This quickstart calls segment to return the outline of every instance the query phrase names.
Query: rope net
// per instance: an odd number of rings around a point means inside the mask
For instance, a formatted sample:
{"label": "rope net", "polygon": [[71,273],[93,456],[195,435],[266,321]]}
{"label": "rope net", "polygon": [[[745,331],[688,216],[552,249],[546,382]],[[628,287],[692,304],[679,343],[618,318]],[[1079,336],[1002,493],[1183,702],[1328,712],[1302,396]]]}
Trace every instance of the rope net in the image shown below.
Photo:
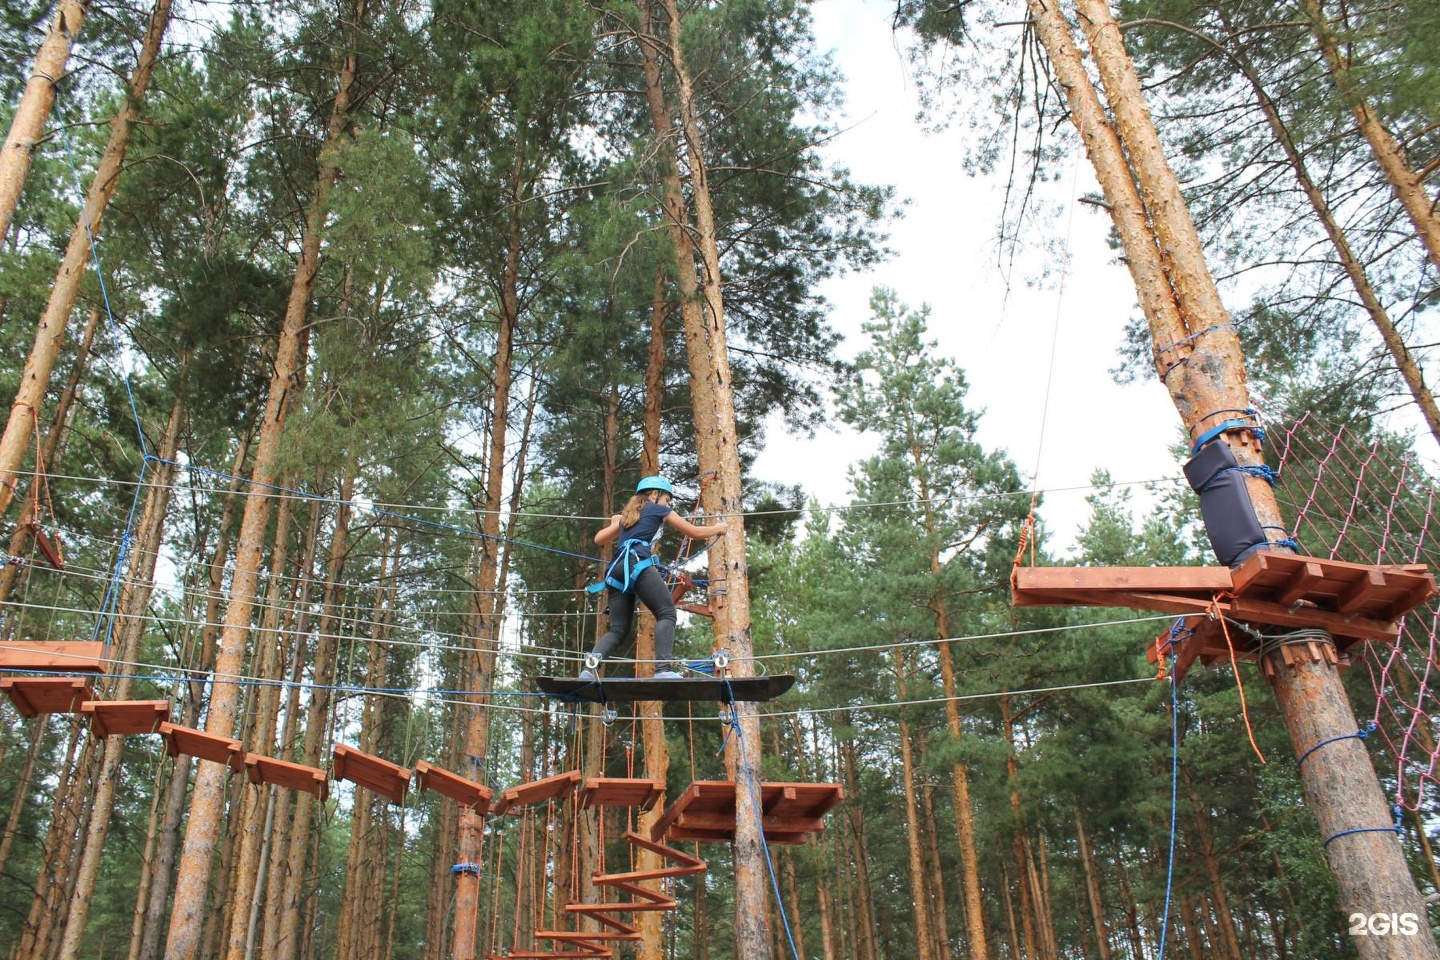
{"label": "rope net", "polygon": [[[1379,565],[1427,564],[1431,571],[1440,571],[1440,541],[1437,536],[1435,483],[1407,442],[1370,424],[1332,425],[1307,412],[1289,425],[1273,430],[1280,459],[1280,498],[1293,517],[1293,534],[1308,555],[1350,562]],[[1347,684],[1359,717],[1369,714],[1390,767],[1379,770],[1398,802],[1413,812],[1423,806],[1440,758],[1431,706],[1435,698],[1430,683],[1436,682],[1437,634],[1440,630],[1440,598],[1432,598],[1405,617],[1398,641],[1392,646],[1369,641],[1349,649],[1354,666]]]}

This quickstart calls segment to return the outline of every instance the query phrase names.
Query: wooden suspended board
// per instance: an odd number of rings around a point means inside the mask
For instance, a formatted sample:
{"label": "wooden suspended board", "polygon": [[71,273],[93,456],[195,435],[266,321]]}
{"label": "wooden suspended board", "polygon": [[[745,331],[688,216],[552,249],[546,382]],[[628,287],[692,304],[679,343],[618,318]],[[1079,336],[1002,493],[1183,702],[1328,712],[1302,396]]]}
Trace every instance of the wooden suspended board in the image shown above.
{"label": "wooden suspended board", "polygon": [[714,701],[723,703],[768,701],[783,694],[793,686],[795,679],[791,674],[758,677],[720,679],[708,678],[689,678],[673,680],[658,680],[651,678],[627,678],[587,680],[571,677],[537,677],[537,683],[543,692],[556,696],[592,702],[645,701]]}

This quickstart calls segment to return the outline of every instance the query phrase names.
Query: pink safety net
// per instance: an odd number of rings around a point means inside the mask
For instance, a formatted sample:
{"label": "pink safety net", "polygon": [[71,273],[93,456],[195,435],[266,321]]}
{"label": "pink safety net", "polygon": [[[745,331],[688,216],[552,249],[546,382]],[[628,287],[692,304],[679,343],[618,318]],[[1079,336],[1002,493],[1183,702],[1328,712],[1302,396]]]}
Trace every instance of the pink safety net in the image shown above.
{"label": "pink safety net", "polygon": [[[1440,544],[1434,519],[1436,489],[1433,480],[1405,438],[1386,433],[1369,424],[1334,427],[1307,413],[1288,425],[1266,428],[1280,461],[1277,494],[1292,523],[1293,534],[1308,555],[1358,563],[1382,565],[1426,564],[1432,571],[1440,571]],[[1432,598],[1405,617],[1398,641],[1393,646],[1368,641],[1349,649],[1354,663],[1346,682],[1362,725],[1367,714],[1375,725],[1369,738],[1379,746],[1378,770],[1397,801],[1412,811],[1423,805],[1429,785],[1436,783],[1437,750],[1435,722],[1429,711],[1435,708],[1436,639],[1440,626],[1440,598]]]}

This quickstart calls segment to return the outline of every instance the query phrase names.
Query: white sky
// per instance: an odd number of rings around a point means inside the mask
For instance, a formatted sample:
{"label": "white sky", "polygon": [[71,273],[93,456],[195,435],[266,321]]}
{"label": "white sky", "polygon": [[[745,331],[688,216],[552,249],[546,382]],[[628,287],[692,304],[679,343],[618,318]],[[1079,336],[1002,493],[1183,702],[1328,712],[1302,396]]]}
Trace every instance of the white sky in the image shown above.
{"label": "white sky", "polygon": [[[930,337],[963,368],[970,383],[969,406],[984,410],[978,438],[986,448],[1007,450],[1026,480],[1038,471],[1038,486],[1047,492],[1041,515],[1052,533],[1052,548],[1066,550],[1087,513],[1082,490],[1094,469],[1105,466],[1119,483],[1181,478],[1180,465],[1166,449],[1179,438],[1179,419],[1164,388],[1156,381],[1118,387],[1110,376],[1126,320],[1137,311],[1133,283],[1106,243],[1110,221],[1100,210],[1082,203],[1063,213],[1056,232],[1069,236],[1070,261],[1061,295],[1058,269],[1044,287],[1029,287],[1017,276],[1007,302],[994,251],[1003,178],[972,178],[963,171],[962,130],[927,135],[915,118],[919,107],[915,87],[889,26],[889,4],[863,0],[821,0],[813,6],[818,47],[832,50],[846,78],[846,132],[835,140],[829,153],[860,182],[893,184],[911,202],[906,217],[892,225],[890,245],[897,255],[876,269],[831,281],[822,289],[833,306],[831,324],[848,338],[843,353],[849,359],[861,348],[860,324],[867,319],[870,290],[877,285],[893,287],[909,306],[931,305]],[[763,480],[801,485],[823,504],[841,503],[849,494],[848,466],[874,449],[853,435],[830,431],[811,439],[788,436],[776,421],[755,472]],[[1097,190],[1087,160],[1073,164],[1075,196]],[[1048,374],[1052,341],[1057,348],[1053,379]]]}

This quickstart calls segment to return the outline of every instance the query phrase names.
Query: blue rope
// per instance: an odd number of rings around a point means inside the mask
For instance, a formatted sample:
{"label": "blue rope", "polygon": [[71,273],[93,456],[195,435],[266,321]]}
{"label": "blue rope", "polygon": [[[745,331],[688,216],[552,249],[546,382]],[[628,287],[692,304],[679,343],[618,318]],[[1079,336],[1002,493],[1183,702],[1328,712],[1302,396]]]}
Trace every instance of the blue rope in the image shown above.
{"label": "blue rope", "polygon": [[1329,844],[1335,840],[1348,835],[1372,832],[1392,832],[1399,836],[1403,829],[1402,821],[1403,809],[1402,805],[1396,804],[1393,809],[1396,821],[1392,826],[1354,828],[1338,832],[1323,841],[1323,847],[1328,848]]}
{"label": "blue rope", "polygon": [[452,875],[468,874],[473,875],[478,877],[483,875],[480,864],[468,862],[462,862],[454,865],[451,869]]}
{"label": "blue rope", "polygon": [[[770,849],[764,832],[762,819],[759,832],[766,863],[779,913],[794,960],[800,960],[776,874]],[[734,708],[733,695],[728,677],[724,683],[732,701],[732,722],[741,761],[736,772],[747,769],[744,738],[740,726],[738,715]],[[756,811],[762,811],[763,807],[753,779],[746,778],[753,806]]]}
{"label": "blue rope", "polygon": [[1365,740],[1369,733],[1377,729],[1378,725],[1373,719],[1366,726],[1355,733],[1335,736],[1321,741],[1313,745],[1304,752],[1297,761],[1297,769],[1301,768],[1310,755],[1320,748],[1332,743],[1349,739],[1356,739]]}
{"label": "blue rope", "polygon": [[1178,752],[1179,734],[1178,711],[1178,685],[1174,670],[1174,655],[1171,659],[1170,680],[1172,691],[1172,773],[1168,860],[1164,910],[1158,960],[1164,960],[1168,936],[1168,928],[1172,903],[1173,881],[1177,827],[1178,793]]}
{"label": "blue rope", "polygon": [[1180,346],[1193,341],[1205,335],[1218,330],[1226,330],[1237,331],[1236,326],[1232,323],[1211,325],[1197,332],[1173,341],[1165,346],[1156,348],[1157,354],[1163,354],[1171,351]]}
{"label": "blue rope", "polygon": [[1203,432],[1192,444],[1191,455],[1196,455],[1207,444],[1224,433],[1234,430],[1247,429],[1253,431],[1259,444],[1263,447],[1265,440],[1265,430],[1257,423],[1258,411],[1253,408],[1232,408],[1214,411],[1196,420],[1197,425],[1213,417],[1223,414],[1237,413],[1250,419],[1227,419],[1220,424]]}

